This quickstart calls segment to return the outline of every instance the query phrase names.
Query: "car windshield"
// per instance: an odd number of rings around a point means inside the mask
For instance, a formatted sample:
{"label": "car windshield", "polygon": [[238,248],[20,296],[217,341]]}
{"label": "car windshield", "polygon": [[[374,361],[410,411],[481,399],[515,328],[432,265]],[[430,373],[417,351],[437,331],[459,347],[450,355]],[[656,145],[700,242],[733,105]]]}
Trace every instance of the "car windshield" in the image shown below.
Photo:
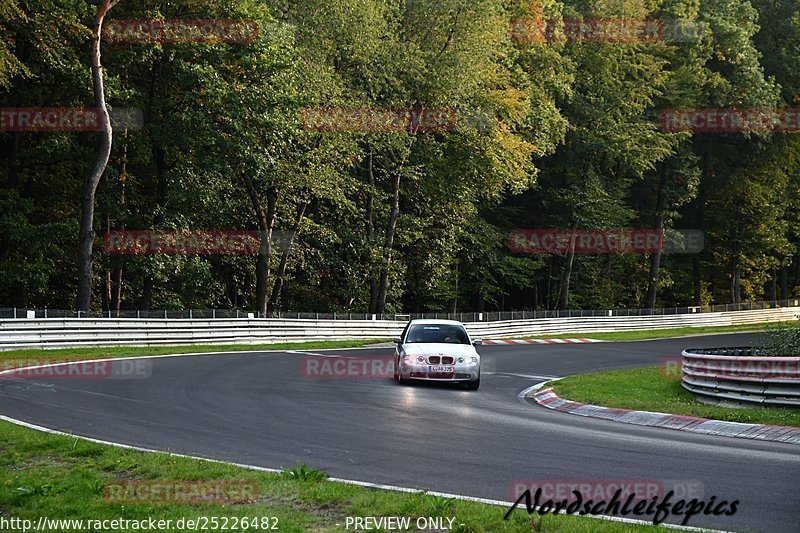
{"label": "car windshield", "polygon": [[411,326],[407,335],[405,343],[441,343],[464,344],[470,344],[469,338],[463,326],[442,324],[420,324]]}

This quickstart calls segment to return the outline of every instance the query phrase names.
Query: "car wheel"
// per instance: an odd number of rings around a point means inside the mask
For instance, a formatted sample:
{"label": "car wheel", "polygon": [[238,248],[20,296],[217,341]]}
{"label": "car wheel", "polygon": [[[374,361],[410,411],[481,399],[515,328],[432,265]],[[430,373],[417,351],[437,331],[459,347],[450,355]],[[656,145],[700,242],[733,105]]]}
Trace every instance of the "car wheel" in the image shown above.
{"label": "car wheel", "polygon": [[480,385],[480,375],[475,381],[471,381],[467,382],[466,386],[467,390],[478,390]]}
{"label": "car wheel", "polygon": [[401,369],[399,367],[399,363],[398,366],[396,370],[396,377],[399,384],[406,384],[407,380],[403,378]]}

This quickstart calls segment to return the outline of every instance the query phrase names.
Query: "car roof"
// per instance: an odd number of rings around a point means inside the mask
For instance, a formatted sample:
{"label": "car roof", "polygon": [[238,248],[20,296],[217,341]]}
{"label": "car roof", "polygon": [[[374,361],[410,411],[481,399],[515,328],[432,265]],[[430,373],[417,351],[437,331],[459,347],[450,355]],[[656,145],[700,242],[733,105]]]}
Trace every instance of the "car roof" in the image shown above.
{"label": "car roof", "polygon": [[463,326],[462,323],[454,320],[438,319],[417,319],[409,321],[412,325],[419,324],[431,324],[450,325],[454,325]]}

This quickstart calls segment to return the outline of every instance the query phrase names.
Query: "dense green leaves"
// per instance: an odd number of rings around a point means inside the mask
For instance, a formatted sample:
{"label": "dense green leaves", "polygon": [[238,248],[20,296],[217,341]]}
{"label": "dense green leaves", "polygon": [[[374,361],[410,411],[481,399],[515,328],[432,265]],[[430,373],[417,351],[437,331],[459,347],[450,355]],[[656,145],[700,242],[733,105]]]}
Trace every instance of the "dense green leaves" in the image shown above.
{"label": "dense green leaves", "polygon": [[[271,312],[281,310],[362,312],[671,306],[800,296],[800,217],[792,207],[800,200],[800,141],[797,134],[668,132],[659,127],[659,113],[670,108],[775,108],[800,106],[800,12],[795,1],[697,0],[178,0],[167,2],[122,0],[112,11],[113,20],[236,20],[256,22],[259,36],[246,42],[104,42],[102,55],[109,107],[142,109],[144,128],[115,131],[111,160],[98,190],[95,230],[260,230],[267,243],[259,255],[112,255],[96,243],[94,308],[227,307]],[[80,187],[96,152],[96,132],[0,132],[0,306],[74,307]],[[85,0],[0,0],[0,95],[3,107],[79,107],[92,105],[88,39],[94,6]],[[644,228],[693,229],[705,232],[706,247],[700,254],[519,255],[507,249],[509,231],[528,228],[601,229]],[[678,19],[703,27],[698,39],[657,42],[577,42],[573,39],[527,40],[512,31],[514,20],[554,21],[579,18]],[[304,111],[323,108],[387,110],[451,110],[456,121],[442,131],[317,131],[304,124]]]}

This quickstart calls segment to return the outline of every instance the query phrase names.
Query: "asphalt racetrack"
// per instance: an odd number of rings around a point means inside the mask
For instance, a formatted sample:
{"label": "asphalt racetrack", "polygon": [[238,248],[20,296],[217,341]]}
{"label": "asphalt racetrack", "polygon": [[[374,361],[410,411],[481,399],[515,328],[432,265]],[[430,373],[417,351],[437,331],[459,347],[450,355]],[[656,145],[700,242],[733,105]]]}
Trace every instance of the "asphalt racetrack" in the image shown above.
{"label": "asphalt racetrack", "polygon": [[[635,426],[555,412],[520,400],[519,392],[552,376],[564,376],[598,370],[658,365],[663,357],[676,357],[687,347],[741,346],[750,343],[749,335],[723,335],[628,343],[489,346],[478,348],[484,360],[481,390],[472,392],[453,385],[424,384],[401,386],[389,378],[357,379],[318,379],[303,375],[304,352],[263,352],[150,359],[153,373],[146,379],[0,379],[0,414],[29,423],[113,442],[273,468],[290,467],[300,461],[335,477],[507,501],[511,498],[510,487],[517,480],[678,480],[701,483],[705,499],[740,500],[735,516],[694,516],[688,525],[728,530],[778,532],[797,531],[800,520],[800,448],[796,445],[694,434],[666,429]],[[318,352],[332,359],[351,356],[392,356],[393,347]]]}

